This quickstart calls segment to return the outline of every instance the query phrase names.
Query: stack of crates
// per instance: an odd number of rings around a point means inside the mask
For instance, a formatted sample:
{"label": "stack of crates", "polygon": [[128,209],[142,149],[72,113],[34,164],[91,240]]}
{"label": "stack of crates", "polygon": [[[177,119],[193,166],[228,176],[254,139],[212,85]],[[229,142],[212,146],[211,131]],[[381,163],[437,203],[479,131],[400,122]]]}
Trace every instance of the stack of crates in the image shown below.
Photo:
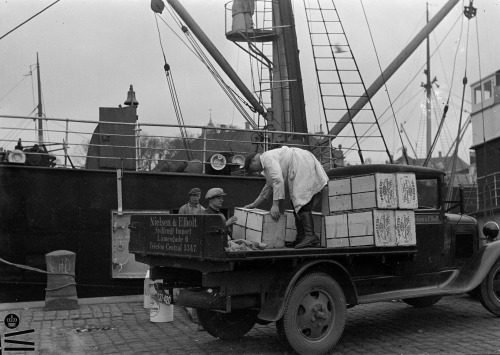
{"label": "stack of crates", "polygon": [[380,247],[416,245],[415,218],[414,211],[418,206],[418,201],[415,175],[410,173],[398,173],[392,174],[377,173],[368,175],[349,177],[328,181],[328,188],[322,191],[322,211],[323,215],[322,229],[324,233],[322,237],[322,244],[327,247],[341,247],[374,246]]}

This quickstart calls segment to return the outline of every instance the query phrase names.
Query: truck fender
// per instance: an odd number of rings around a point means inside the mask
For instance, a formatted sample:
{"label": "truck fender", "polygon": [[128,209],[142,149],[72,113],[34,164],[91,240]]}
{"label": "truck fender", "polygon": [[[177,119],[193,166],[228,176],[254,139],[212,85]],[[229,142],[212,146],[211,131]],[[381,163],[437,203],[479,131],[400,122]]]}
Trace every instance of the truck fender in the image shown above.
{"label": "truck fender", "polygon": [[337,262],[329,260],[315,260],[300,265],[296,268],[286,273],[281,273],[268,289],[260,311],[257,318],[267,321],[278,321],[283,315],[286,302],[294,285],[303,274],[314,271],[324,272],[329,275],[337,281],[343,289],[346,299],[346,303],[350,305],[356,305],[359,303],[356,289],[347,270],[342,265]]}
{"label": "truck fender", "polygon": [[500,240],[497,240],[486,245],[479,251],[477,256],[461,267],[458,275],[448,284],[443,286],[450,289],[457,290],[461,292],[469,292],[481,284],[495,263],[500,257]]}

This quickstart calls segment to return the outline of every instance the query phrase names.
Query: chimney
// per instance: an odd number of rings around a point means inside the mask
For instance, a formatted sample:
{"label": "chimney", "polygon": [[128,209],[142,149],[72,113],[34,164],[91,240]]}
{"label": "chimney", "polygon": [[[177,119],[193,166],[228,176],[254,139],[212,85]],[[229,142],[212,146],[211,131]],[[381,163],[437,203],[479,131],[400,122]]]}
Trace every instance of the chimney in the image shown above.
{"label": "chimney", "polygon": [[439,158],[442,158],[442,152],[440,151],[438,152]]}
{"label": "chimney", "polygon": [[250,128],[249,122],[245,122],[245,129],[247,130],[251,129]]}

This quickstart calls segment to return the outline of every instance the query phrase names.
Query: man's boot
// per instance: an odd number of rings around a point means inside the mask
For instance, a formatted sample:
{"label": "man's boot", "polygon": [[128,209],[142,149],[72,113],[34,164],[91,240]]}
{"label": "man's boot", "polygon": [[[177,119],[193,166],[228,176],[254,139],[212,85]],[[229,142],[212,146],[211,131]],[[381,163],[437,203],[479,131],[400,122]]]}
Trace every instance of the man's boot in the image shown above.
{"label": "man's boot", "polygon": [[303,241],[305,235],[304,231],[304,227],[302,222],[299,217],[298,214],[294,213],[295,223],[297,233],[296,236],[295,240],[292,242],[287,242],[285,243],[285,247],[294,248],[295,246]]}
{"label": "man's boot", "polygon": [[320,245],[320,241],[319,237],[315,234],[314,229],[314,224],[312,212],[308,211],[304,212],[299,212],[299,217],[302,223],[304,230],[304,239],[294,247],[297,249],[311,247],[317,247]]}

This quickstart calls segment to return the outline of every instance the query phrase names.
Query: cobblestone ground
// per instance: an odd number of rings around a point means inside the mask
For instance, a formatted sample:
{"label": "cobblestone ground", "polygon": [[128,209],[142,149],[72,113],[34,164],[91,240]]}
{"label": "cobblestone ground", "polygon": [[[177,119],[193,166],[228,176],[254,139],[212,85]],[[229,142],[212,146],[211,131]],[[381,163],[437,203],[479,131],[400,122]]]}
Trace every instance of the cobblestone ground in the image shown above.
{"label": "cobblestone ground", "polygon": [[[199,331],[183,308],[175,307],[174,321],[169,323],[150,323],[149,313],[140,302],[121,303],[82,305],[76,311],[44,311],[40,308],[0,311],[0,321],[12,312],[20,317],[20,325],[14,330],[6,328],[2,322],[0,329],[3,350],[9,354],[217,354],[293,354],[291,350],[279,342],[274,323],[264,326],[258,325],[239,341],[228,342],[215,339],[204,331]],[[446,297],[432,307],[421,309],[413,308],[401,302],[387,302],[358,306],[348,310],[348,319],[344,334],[333,353],[338,354],[500,354],[500,317],[496,317],[485,310],[477,300],[466,295],[455,297]],[[16,340],[35,342],[35,352],[14,352],[6,349],[15,345],[5,343],[5,334],[34,328],[34,333],[15,336]]]}

